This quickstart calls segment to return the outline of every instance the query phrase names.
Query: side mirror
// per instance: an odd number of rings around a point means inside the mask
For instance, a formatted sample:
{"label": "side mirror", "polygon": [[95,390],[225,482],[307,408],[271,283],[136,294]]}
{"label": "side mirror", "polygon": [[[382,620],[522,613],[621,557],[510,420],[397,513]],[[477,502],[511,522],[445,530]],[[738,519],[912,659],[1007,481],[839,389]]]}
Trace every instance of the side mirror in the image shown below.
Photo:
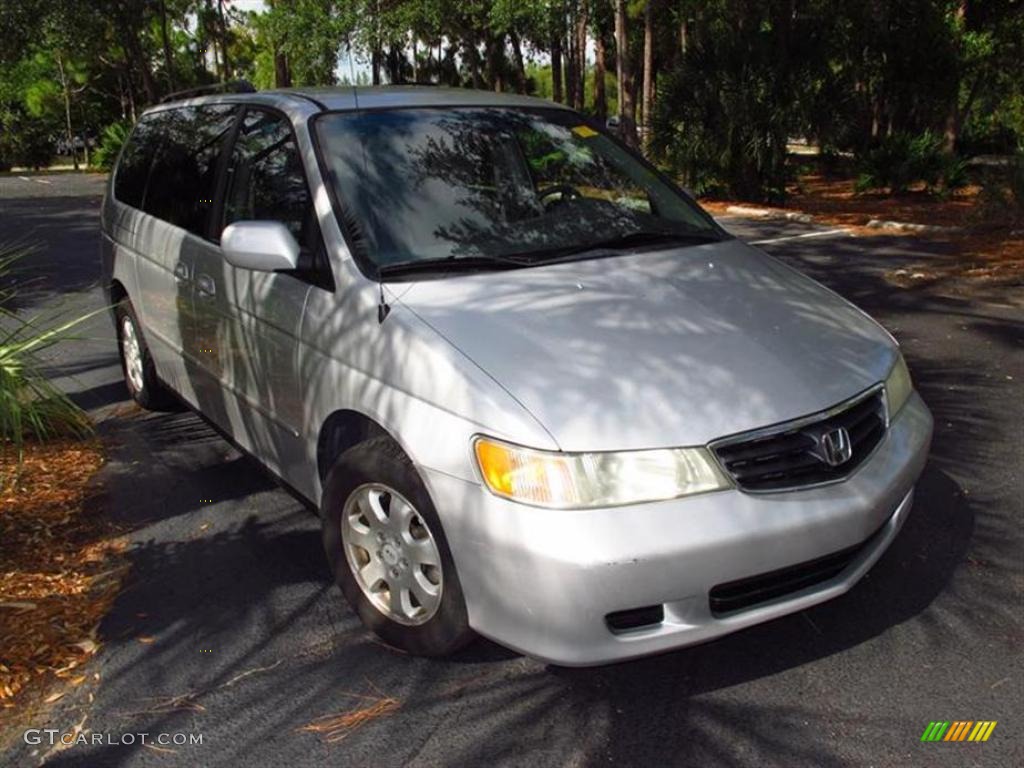
{"label": "side mirror", "polygon": [[620,118],[616,115],[612,115],[607,118],[606,123],[606,127],[609,132],[618,135],[620,127]]}
{"label": "side mirror", "polygon": [[234,266],[249,270],[270,272],[296,269],[298,262],[300,248],[290,231],[283,223],[276,221],[241,221],[228,225],[223,231],[221,237],[221,247],[227,261]]}

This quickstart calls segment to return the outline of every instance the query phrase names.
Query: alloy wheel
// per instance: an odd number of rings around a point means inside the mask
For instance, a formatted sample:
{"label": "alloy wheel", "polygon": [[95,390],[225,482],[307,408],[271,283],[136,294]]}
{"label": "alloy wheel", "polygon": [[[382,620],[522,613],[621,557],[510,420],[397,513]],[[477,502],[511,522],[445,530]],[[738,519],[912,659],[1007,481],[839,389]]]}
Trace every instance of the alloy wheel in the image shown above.
{"label": "alloy wheel", "polygon": [[345,502],[341,522],[342,544],[348,564],[362,592],[375,607],[391,620],[407,626],[421,625],[434,616],[440,606],[443,588],[441,558],[437,543],[426,522],[411,503],[395,490],[378,482],[357,487]]}

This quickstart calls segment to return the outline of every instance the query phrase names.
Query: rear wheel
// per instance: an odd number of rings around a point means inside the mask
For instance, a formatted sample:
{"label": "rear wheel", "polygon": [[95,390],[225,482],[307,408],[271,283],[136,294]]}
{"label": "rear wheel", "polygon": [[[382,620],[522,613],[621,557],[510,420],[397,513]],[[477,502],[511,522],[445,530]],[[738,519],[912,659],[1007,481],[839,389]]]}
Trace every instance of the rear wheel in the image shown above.
{"label": "rear wheel", "polygon": [[178,402],[174,395],[159,379],[149,350],[141,331],[141,327],[130,301],[124,298],[115,308],[115,318],[121,363],[126,384],[133,399],[142,407],[151,410],[175,410],[178,406]]}
{"label": "rear wheel", "polygon": [[473,639],[461,587],[439,518],[423,484],[408,458],[389,437],[370,440],[343,453],[328,475],[321,507],[324,548],[338,584],[363,623],[388,643],[416,655],[437,656],[453,652]]}

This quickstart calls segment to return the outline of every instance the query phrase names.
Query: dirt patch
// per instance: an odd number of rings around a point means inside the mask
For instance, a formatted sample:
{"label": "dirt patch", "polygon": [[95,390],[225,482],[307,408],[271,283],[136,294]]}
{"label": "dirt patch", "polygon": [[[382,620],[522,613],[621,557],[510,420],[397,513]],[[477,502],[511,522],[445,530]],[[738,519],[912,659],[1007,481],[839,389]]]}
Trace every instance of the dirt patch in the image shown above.
{"label": "dirt patch", "polygon": [[128,565],[123,553],[124,545],[113,525],[104,521],[92,500],[96,493],[93,477],[104,464],[104,452],[98,440],[60,439],[41,444],[27,443],[20,468],[11,452],[0,453],[0,585],[0,735],[24,723],[61,697],[71,687],[86,681],[82,666],[99,648],[97,626],[112,604]]}
{"label": "dirt patch", "polygon": [[[896,197],[877,194],[855,194],[853,178],[837,179],[818,174],[802,175],[791,189],[785,206],[770,209],[782,213],[809,213],[817,224],[848,227],[859,236],[907,236],[949,242],[948,255],[940,259],[931,258],[927,264],[895,270],[888,275],[890,281],[903,287],[941,286],[958,293],[970,292],[972,288],[1003,287],[1024,285],[1024,231],[1012,229],[1008,218],[983,206],[980,186],[969,186],[945,199],[939,199],[919,189]],[[943,232],[903,232],[865,226],[872,220],[903,222],[959,230]],[[701,200],[701,205],[716,215],[727,215],[729,206],[757,204],[723,200]]]}

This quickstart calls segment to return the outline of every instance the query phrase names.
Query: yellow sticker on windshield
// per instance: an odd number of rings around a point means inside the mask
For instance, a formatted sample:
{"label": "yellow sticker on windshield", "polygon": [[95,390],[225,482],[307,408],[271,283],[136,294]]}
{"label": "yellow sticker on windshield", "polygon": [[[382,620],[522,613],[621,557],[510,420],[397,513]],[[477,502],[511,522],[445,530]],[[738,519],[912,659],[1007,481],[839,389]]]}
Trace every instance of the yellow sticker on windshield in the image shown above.
{"label": "yellow sticker on windshield", "polygon": [[598,132],[586,125],[579,125],[571,129],[574,133],[582,138],[590,138],[598,135]]}

